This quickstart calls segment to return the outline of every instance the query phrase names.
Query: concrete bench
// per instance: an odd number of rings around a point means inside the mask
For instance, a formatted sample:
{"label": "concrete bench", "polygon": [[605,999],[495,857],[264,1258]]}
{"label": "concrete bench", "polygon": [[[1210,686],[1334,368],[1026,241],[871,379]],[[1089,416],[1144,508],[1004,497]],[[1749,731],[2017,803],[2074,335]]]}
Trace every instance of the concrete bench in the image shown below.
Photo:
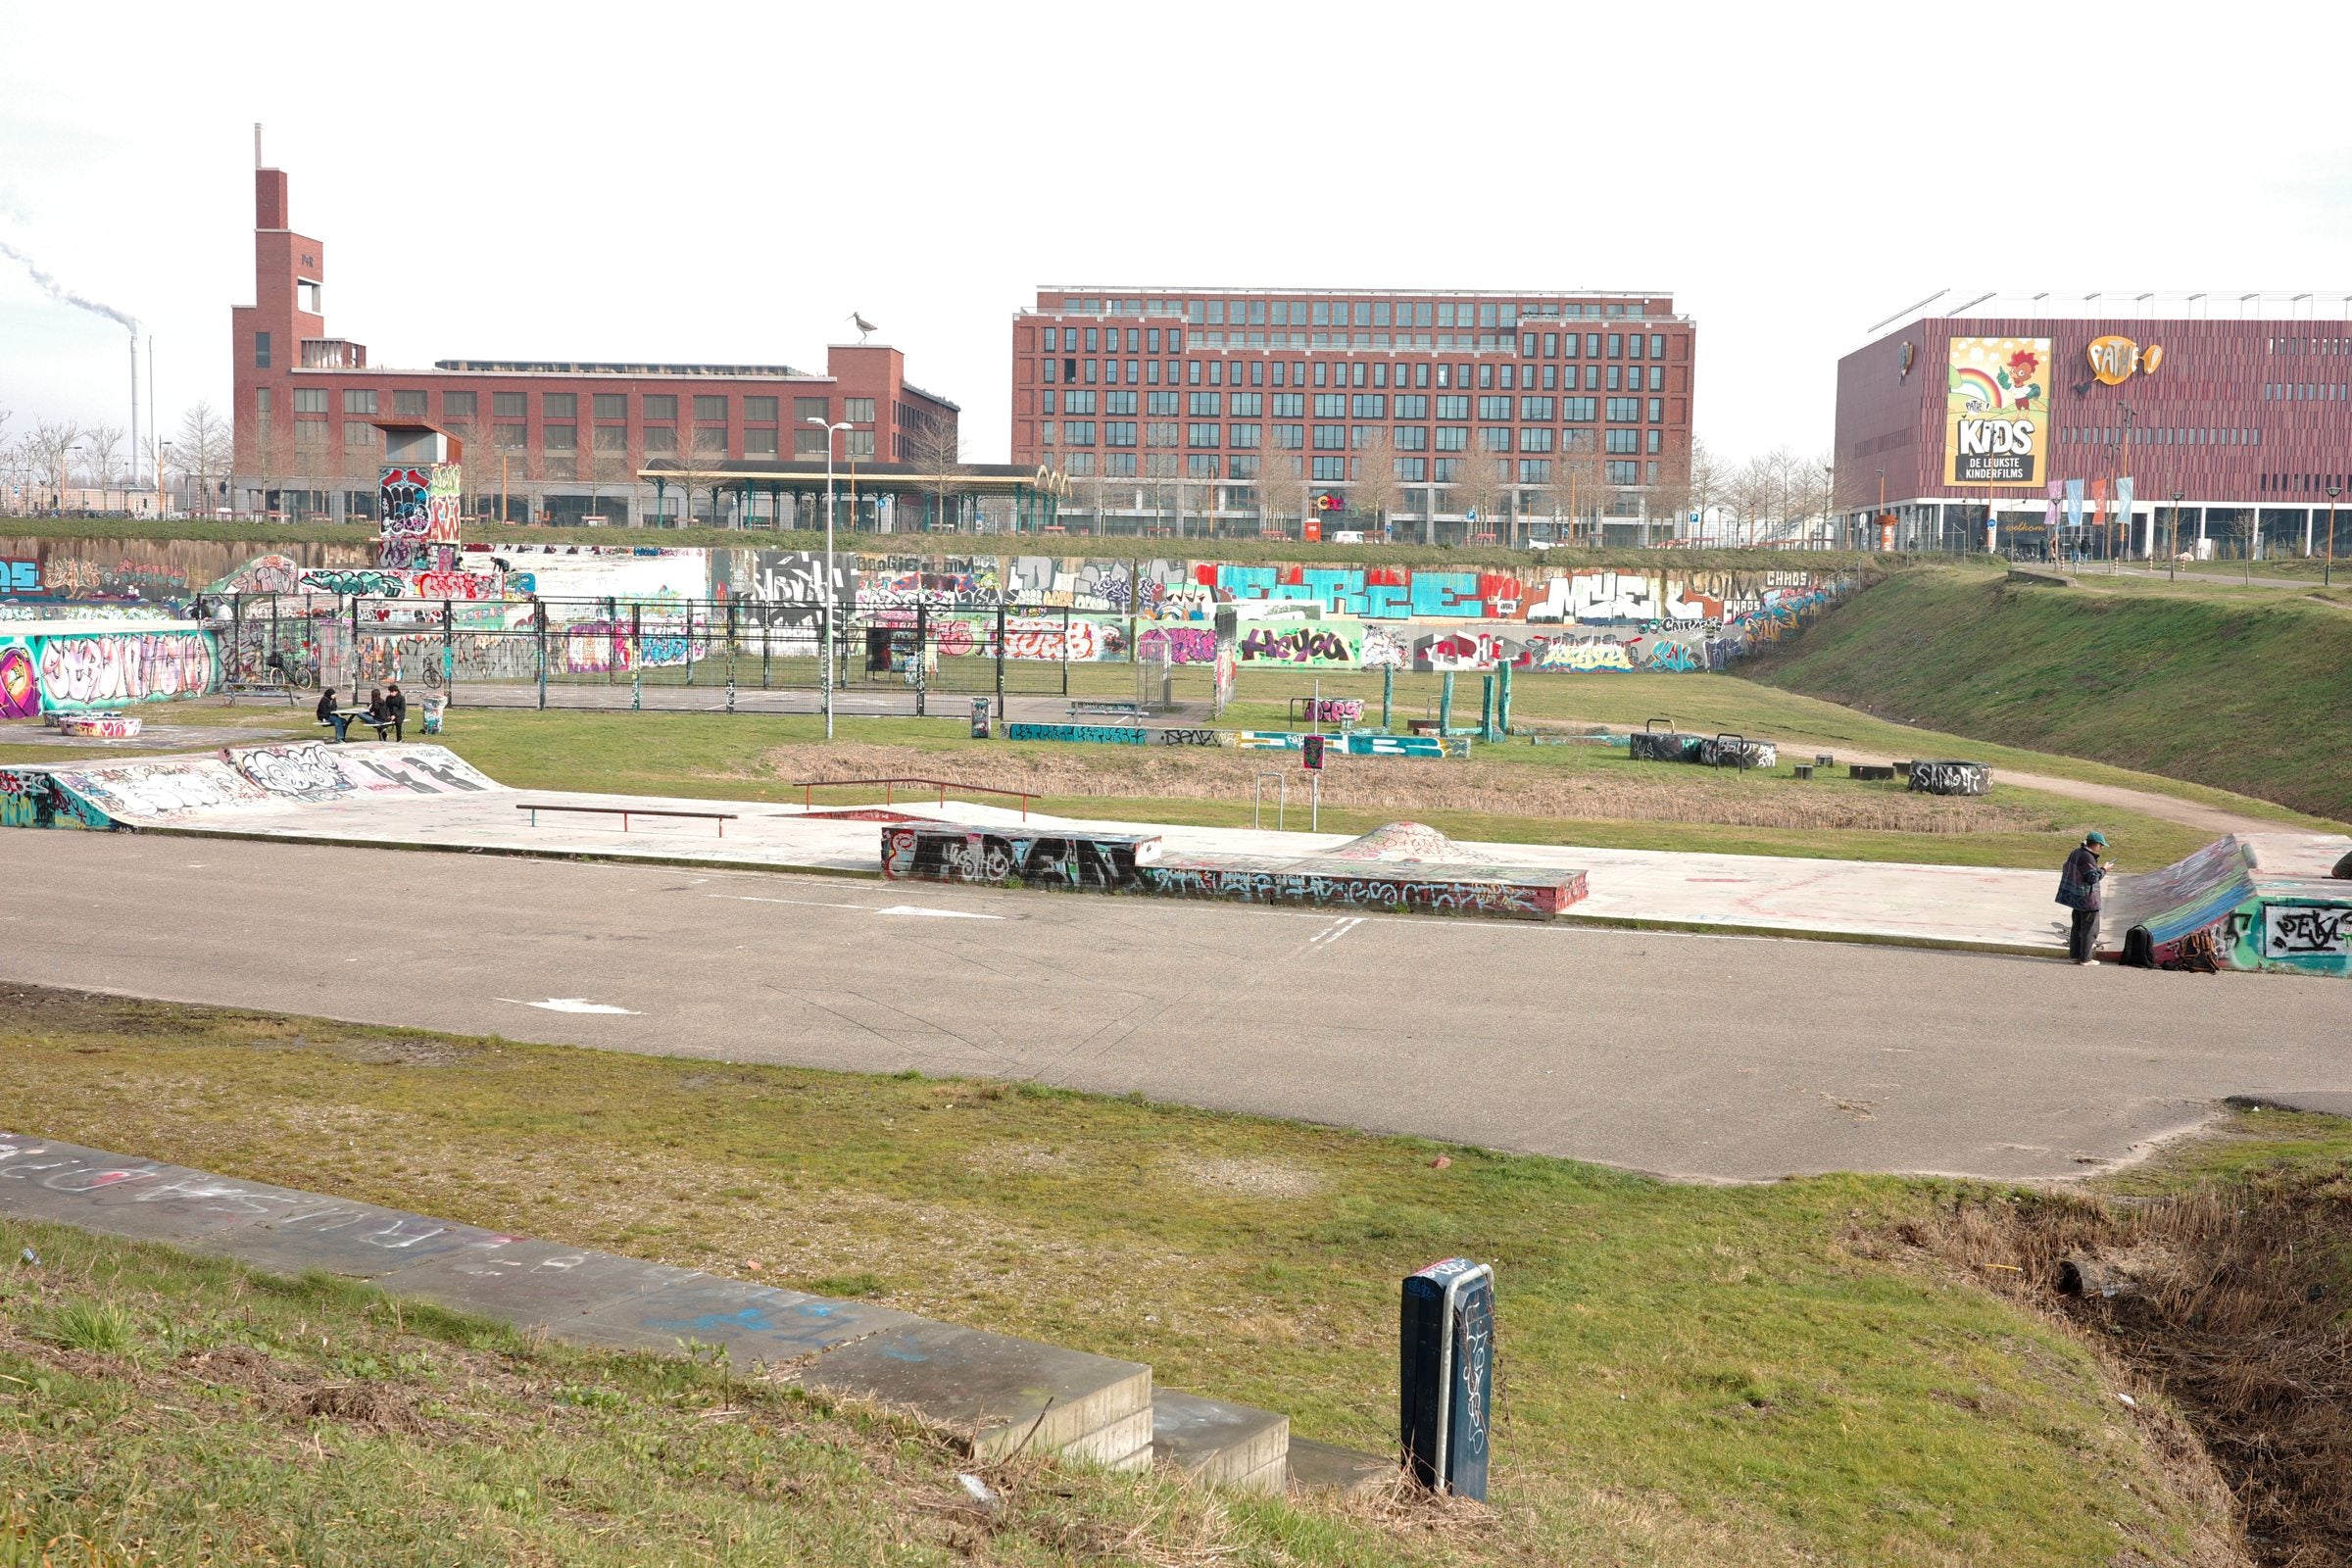
{"label": "concrete bench", "polygon": [[536,815],[540,810],[615,815],[620,816],[622,829],[626,833],[630,816],[649,816],[714,820],[718,837],[723,838],[725,821],[738,819],[739,813],[732,812],[628,807],[610,807],[542,803],[517,803],[514,808],[530,812],[530,825],[536,826]]}

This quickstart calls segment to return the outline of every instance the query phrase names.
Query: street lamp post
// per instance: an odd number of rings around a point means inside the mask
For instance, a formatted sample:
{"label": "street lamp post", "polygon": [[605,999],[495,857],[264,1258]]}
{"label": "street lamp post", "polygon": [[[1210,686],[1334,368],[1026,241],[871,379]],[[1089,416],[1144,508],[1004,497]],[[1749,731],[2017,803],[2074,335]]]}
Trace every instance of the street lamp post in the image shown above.
{"label": "street lamp post", "polygon": [[2343,490],[2340,482],[2331,481],[2327,490],[2329,501],[2328,527],[2323,583],[2324,587],[2331,586],[2333,544],[2335,528],[2335,513],[2336,503]]}
{"label": "street lamp post", "polygon": [[824,586],[822,616],[822,645],[820,655],[820,685],[825,736],[829,743],[834,737],[833,673],[835,600],[834,569],[835,485],[833,449],[836,433],[853,428],[852,421],[830,422],[820,416],[809,416],[806,421],[826,430],[827,501],[825,518]]}

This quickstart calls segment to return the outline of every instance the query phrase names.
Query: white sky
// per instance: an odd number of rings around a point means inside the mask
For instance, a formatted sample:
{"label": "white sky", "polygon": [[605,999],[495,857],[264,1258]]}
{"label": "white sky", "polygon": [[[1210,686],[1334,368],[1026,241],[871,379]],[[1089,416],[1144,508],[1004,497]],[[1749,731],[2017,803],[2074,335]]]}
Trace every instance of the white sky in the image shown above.
{"label": "white sky", "polygon": [[[601,5],[198,6],[0,5],[0,235],[73,289],[136,316],[156,339],[165,430],[195,398],[228,399],[228,308],[251,299],[252,122],[266,122],[268,160],[291,173],[294,226],[327,244],[327,326],[393,368],[463,356],[822,363],[857,309],[907,353],[910,378],[960,403],[974,458],[1005,456],[1010,316],[1044,283],[1669,289],[1700,324],[1698,433],[1725,455],[1829,445],[1836,361],[1879,318],[1942,286],[1948,307],[1986,289],[2352,290],[2352,118],[2316,65],[2352,41],[2345,11],[2328,4],[2177,8],[2034,4],[1811,6],[1032,5],[1028,7]],[[43,415],[126,423],[128,369],[122,327],[47,299],[15,262],[0,261],[0,440]]]}

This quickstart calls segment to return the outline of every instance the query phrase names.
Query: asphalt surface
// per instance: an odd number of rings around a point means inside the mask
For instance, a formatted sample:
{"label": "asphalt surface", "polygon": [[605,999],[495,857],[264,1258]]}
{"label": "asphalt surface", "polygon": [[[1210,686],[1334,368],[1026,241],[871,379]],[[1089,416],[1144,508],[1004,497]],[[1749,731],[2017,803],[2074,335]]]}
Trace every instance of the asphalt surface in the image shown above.
{"label": "asphalt surface", "polygon": [[[1842,944],[1270,910],[1132,899],[144,835],[14,832],[0,835],[0,979],[644,1053],[853,1069],[1000,1076],[1595,1160],[1681,1177],[1737,1181],[1841,1168],[2035,1178],[2089,1174],[2205,1121],[2228,1095],[2285,1098],[2352,1092],[2352,986],[2258,975],[2193,976]],[[38,1106],[14,1105],[5,1117],[36,1125]],[[549,1010],[547,1001],[625,1011]]]}

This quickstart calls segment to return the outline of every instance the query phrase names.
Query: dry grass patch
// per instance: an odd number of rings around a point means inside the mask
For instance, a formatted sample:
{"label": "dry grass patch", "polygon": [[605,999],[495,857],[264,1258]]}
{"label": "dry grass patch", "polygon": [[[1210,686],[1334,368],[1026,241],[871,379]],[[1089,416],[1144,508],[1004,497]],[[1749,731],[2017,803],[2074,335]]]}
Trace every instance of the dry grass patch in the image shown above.
{"label": "dry grass patch", "polygon": [[[1620,758],[1566,763],[1334,757],[1319,786],[1325,808],[1383,810],[1403,818],[1448,812],[1571,819],[1643,820],[1816,830],[1880,830],[1951,834],[2046,830],[2049,812],[1989,798],[1946,798],[1660,764],[1637,764]],[[1298,768],[1296,759],[1280,754],[1206,748],[1102,747],[1009,748],[981,757],[915,747],[840,743],[773,748],[762,758],[762,768],[784,778],[945,776],[975,785],[1058,798],[1249,801],[1257,774]]]}

